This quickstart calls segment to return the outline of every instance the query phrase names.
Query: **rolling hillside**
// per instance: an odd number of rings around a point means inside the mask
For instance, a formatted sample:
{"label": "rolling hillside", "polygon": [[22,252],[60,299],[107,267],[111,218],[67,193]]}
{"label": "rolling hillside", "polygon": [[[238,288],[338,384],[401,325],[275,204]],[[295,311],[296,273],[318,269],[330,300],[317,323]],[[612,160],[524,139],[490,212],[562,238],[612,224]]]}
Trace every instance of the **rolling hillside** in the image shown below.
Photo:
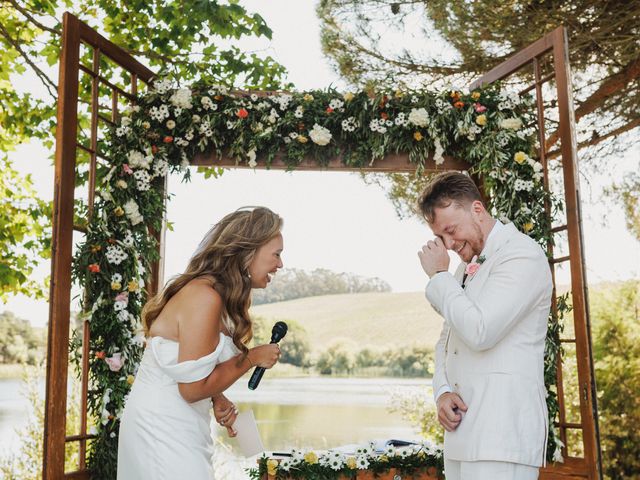
{"label": "rolling hillside", "polygon": [[385,293],[374,293],[347,294],[312,297],[256,306],[251,309],[252,314],[272,321],[292,319],[301,324],[307,332],[313,351],[318,352],[337,339],[350,339],[360,348],[369,345],[381,347],[418,344],[434,347],[441,331],[442,319],[431,307],[421,292],[399,293]]}

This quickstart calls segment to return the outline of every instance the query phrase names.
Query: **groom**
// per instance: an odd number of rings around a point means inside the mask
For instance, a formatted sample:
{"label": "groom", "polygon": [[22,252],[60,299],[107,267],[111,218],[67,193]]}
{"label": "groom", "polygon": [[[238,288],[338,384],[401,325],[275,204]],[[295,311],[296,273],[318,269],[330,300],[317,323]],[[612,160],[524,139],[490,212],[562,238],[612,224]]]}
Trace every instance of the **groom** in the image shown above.
{"label": "groom", "polygon": [[[444,319],[443,329],[436,347],[436,362],[433,384],[439,422],[445,427],[445,472],[447,480],[537,480],[539,467],[544,465],[548,425],[543,372],[545,341],[552,289],[550,270],[545,253],[534,240],[518,231],[513,224],[503,224],[490,216],[473,181],[465,173],[447,172],[434,176],[419,199],[419,209],[437,238],[424,245],[418,254],[422,267],[430,278],[425,296]],[[454,276],[448,272],[449,260],[447,250],[455,251],[463,261]]]}

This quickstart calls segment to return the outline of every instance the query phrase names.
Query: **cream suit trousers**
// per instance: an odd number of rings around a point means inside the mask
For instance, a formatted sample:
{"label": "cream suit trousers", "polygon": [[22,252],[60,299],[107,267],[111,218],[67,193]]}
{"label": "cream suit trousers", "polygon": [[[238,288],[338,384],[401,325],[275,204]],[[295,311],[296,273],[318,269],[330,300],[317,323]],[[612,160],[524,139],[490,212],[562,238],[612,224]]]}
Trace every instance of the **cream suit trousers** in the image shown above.
{"label": "cream suit trousers", "polygon": [[526,465],[506,462],[488,461],[475,461],[469,462],[449,460],[445,460],[445,476],[446,480],[538,480],[539,468]]}

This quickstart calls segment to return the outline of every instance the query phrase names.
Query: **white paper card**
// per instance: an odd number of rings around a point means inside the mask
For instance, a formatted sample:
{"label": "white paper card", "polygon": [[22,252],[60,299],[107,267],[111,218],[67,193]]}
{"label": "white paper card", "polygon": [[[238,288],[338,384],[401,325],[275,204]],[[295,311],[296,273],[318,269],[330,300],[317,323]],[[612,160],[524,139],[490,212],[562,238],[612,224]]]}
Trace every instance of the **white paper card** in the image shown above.
{"label": "white paper card", "polygon": [[259,433],[253,411],[251,409],[240,413],[236,418],[233,427],[237,432],[236,440],[237,440],[242,454],[246,457],[250,457],[263,452],[265,450]]}

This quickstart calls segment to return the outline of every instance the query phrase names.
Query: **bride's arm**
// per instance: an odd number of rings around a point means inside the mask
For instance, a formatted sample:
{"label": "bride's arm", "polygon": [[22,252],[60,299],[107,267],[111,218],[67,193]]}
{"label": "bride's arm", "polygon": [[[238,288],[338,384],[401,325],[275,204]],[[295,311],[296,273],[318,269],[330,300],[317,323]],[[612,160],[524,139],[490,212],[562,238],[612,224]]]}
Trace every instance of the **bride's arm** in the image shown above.
{"label": "bride's arm", "polygon": [[[183,288],[179,311],[178,325],[179,349],[178,362],[196,360],[213,352],[220,341],[222,302],[220,295],[204,283],[198,284],[194,283]],[[178,388],[181,395],[187,402],[194,402],[220,394],[224,391],[254,366],[258,365],[269,369],[276,363],[278,356],[278,347],[274,344],[255,347],[249,350],[248,354],[242,358],[238,356],[217,365],[208,376],[201,380],[189,383],[179,383]]]}

